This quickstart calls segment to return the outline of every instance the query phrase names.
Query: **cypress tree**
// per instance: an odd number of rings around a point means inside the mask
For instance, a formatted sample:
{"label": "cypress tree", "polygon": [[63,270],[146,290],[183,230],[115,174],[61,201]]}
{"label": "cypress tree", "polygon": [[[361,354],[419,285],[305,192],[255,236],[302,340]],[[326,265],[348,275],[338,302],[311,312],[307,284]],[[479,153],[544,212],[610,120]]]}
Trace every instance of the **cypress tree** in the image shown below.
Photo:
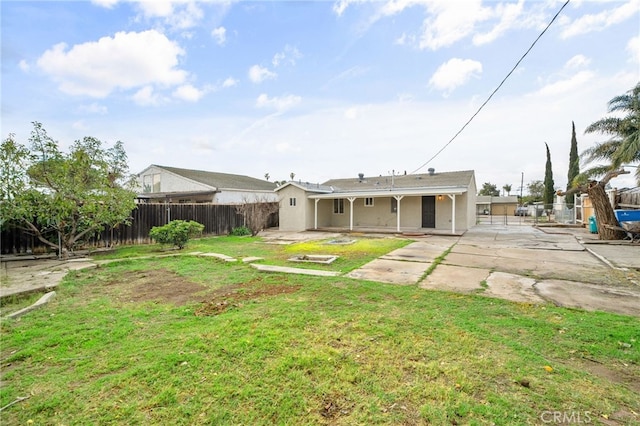
{"label": "cypress tree", "polygon": [[545,169],[544,188],[543,201],[545,210],[549,211],[553,209],[553,205],[554,195],[555,194],[553,176],[551,158],[550,151],[547,143],[545,143],[547,156]]}
{"label": "cypress tree", "polygon": [[[579,161],[577,145],[577,141],[574,122],[572,120],[572,134],[569,161],[567,191],[572,188],[572,183],[576,176],[578,176],[580,172],[579,169]],[[573,208],[573,195],[567,196],[566,203],[568,208]]]}

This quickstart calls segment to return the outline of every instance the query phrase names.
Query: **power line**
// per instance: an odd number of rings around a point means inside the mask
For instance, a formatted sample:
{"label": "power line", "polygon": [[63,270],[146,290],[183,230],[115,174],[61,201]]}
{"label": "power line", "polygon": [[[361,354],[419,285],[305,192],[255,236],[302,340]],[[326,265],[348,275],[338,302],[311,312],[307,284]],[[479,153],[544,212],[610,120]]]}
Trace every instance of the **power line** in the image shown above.
{"label": "power line", "polygon": [[558,11],[547,25],[513,67],[496,88],[482,104],[478,109],[451,139],[438,151],[428,160],[410,174],[415,173],[427,165],[446,149],[464,130],[480,112],[484,107],[492,98],[495,94],[503,85],[537,43],[553,23],[570,1],[571,0],[567,0]]}

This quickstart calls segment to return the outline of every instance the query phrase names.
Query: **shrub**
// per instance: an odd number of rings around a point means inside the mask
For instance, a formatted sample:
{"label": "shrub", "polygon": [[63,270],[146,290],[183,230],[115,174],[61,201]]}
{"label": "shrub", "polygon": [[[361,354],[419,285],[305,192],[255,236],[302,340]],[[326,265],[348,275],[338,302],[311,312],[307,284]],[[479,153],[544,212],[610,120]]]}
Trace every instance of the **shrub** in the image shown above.
{"label": "shrub", "polygon": [[231,235],[236,236],[243,236],[250,235],[252,234],[251,230],[247,227],[246,226],[242,226],[240,227],[232,228]]}
{"label": "shrub", "polygon": [[189,239],[197,235],[201,234],[204,229],[204,225],[194,221],[175,220],[170,222],[166,225],[152,228],[149,235],[152,239],[161,244],[169,244],[176,246],[180,249],[183,249]]}

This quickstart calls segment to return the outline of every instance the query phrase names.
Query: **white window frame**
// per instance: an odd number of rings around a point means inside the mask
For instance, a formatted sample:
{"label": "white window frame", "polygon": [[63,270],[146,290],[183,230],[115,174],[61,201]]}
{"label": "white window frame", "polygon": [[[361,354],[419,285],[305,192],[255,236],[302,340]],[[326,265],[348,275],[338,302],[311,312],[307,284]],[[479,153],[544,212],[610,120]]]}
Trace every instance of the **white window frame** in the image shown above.
{"label": "white window frame", "polygon": [[333,213],[336,214],[344,214],[344,199],[340,198],[336,198],[335,200],[334,198],[333,209]]}
{"label": "white window frame", "polygon": [[289,203],[290,207],[296,207],[296,198],[294,197],[290,197],[289,199]]}
{"label": "white window frame", "polygon": [[373,207],[374,205],[374,198],[372,197],[365,197],[364,200],[364,206],[367,207]]}

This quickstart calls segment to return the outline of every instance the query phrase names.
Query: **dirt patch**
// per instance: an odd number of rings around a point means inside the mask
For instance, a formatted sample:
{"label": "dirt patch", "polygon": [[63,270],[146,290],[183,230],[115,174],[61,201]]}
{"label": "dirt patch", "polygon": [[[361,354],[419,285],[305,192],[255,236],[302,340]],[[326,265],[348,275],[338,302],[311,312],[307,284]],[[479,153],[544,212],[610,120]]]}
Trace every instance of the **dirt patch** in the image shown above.
{"label": "dirt patch", "polygon": [[120,302],[153,302],[181,306],[190,302],[201,301],[203,297],[203,292],[207,290],[206,286],[192,282],[169,270],[163,269],[143,271],[135,271],[122,274],[118,280],[104,283],[102,288]]}
{"label": "dirt patch", "polygon": [[282,277],[280,283],[265,283],[262,278],[257,278],[249,282],[240,284],[236,284],[223,287],[207,295],[208,300],[194,313],[198,316],[208,316],[217,315],[232,307],[240,307],[245,301],[291,293],[295,292],[302,286],[285,284],[287,277]]}
{"label": "dirt patch", "polygon": [[640,393],[640,367],[632,364],[630,365],[624,365],[608,366],[597,361],[585,359],[584,362],[579,363],[579,366],[591,374],[600,378],[617,384],[624,385],[635,392]]}
{"label": "dirt patch", "polygon": [[319,412],[321,416],[327,419],[335,419],[339,417],[349,415],[355,404],[342,395],[333,394],[331,395],[325,395],[321,402],[321,406]]}

